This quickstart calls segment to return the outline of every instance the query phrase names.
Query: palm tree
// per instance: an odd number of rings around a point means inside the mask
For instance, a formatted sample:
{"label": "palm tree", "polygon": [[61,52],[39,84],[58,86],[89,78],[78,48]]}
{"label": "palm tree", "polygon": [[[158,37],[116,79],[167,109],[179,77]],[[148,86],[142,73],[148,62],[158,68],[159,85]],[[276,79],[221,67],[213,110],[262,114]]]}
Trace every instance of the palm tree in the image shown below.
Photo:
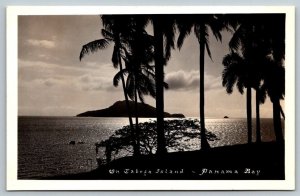
{"label": "palm tree", "polygon": [[232,52],[231,53],[225,56],[223,60],[224,69],[222,75],[222,85],[227,88],[226,89],[227,93],[231,94],[233,92],[233,88],[236,83],[238,90],[242,95],[244,92],[244,88],[246,88],[247,117],[248,137],[248,143],[251,143],[252,139],[252,120],[251,115],[252,117],[251,102],[251,89],[249,73],[250,73],[247,68],[249,68],[249,62],[243,57],[240,54]]}
{"label": "palm tree", "polygon": [[127,52],[126,59],[126,67],[129,71],[126,84],[127,90],[131,99],[135,101],[135,120],[136,118],[135,136],[137,143],[139,149],[140,147],[140,141],[138,117],[138,96],[142,104],[144,101],[143,95],[149,94],[155,98],[155,86],[153,66],[150,65],[154,58],[153,41],[153,37],[147,34],[145,28],[147,24],[147,20],[144,19],[144,17],[134,17],[132,21],[131,34],[131,38],[129,43],[129,47],[131,51],[131,55]]}
{"label": "palm tree", "polygon": [[[129,23],[129,18],[124,16],[102,16],[102,21],[104,28],[102,31],[103,39],[99,39],[88,43],[82,47],[80,54],[80,60],[87,54],[96,52],[103,49],[107,48],[111,43],[114,43],[114,48],[112,56],[112,60],[113,66],[121,71],[123,70],[121,55],[122,54],[126,44],[126,38],[125,40],[121,33],[128,31],[127,27],[129,26],[125,25]],[[128,96],[126,92],[125,80],[122,74],[121,78],[124,96],[125,98],[129,121],[132,134],[134,153],[134,155],[138,155],[139,150],[134,139],[134,132],[133,125],[129,103]]]}
{"label": "palm tree", "polygon": [[262,89],[258,87],[258,88],[255,89],[256,93],[256,143],[260,143],[261,141],[261,135],[260,118],[260,104],[263,103],[264,103],[265,99],[265,94],[262,90]]}
{"label": "palm tree", "polygon": [[[247,33],[251,34],[251,36],[243,34],[243,50],[241,51],[241,55],[237,53],[232,50],[231,54],[225,56],[223,62],[225,68],[223,72],[223,86],[227,86],[227,92],[230,93],[232,92],[232,87],[234,84],[233,80],[228,79],[228,75],[235,75],[235,77],[242,80],[242,87],[239,87],[239,91],[242,93],[243,92],[242,88],[244,87],[247,88],[247,116],[248,138],[248,143],[252,143],[252,122],[251,113],[252,115],[251,106],[251,87],[256,91],[256,140],[258,143],[261,142],[260,126],[260,112],[259,108],[260,104],[264,103],[266,96],[266,91],[261,87],[261,83],[263,79],[263,68],[265,59],[265,54],[260,44],[255,40],[251,37],[256,37],[258,36],[253,36],[254,32],[249,31]],[[232,67],[238,67],[233,70]],[[227,67],[231,66],[231,69]],[[227,73],[231,71],[233,73]]]}
{"label": "palm tree", "polygon": [[281,118],[280,116],[282,112],[282,109],[280,104],[280,100],[284,99],[285,89],[285,68],[280,64],[271,59],[266,69],[267,71],[264,72],[265,75],[264,80],[263,87],[267,92],[273,105],[273,120],[274,130],[276,138],[277,143],[283,143],[284,139],[282,131]]}
{"label": "palm tree", "polygon": [[263,72],[262,67],[264,64],[264,60],[261,55],[261,51],[256,47],[247,47],[243,52],[242,56],[239,54],[232,51],[232,52],[224,57],[223,62],[224,68],[223,75],[223,86],[226,86],[226,91],[230,94],[235,83],[237,82],[237,86],[241,94],[243,94],[243,88],[247,88],[247,116],[248,138],[248,143],[252,143],[252,118],[251,95],[251,87],[256,91],[256,139],[257,143],[261,142],[260,125],[260,112],[259,105],[265,102],[266,94],[266,90],[260,86],[263,79],[262,72]]}
{"label": "palm tree", "polygon": [[[264,27],[264,31],[266,36],[266,40],[269,40],[267,47],[269,49],[269,53],[267,56],[267,65],[264,71],[265,81],[265,87],[273,105],[273,121],[276,140],[279,143],[283,143],[284,139],[282,129],[280,113],[285,118],[282,108],[280,104],[280,100],[284,99],[285,91],[285,70],[284,66],[285,52],[285,14],[271,14],[266,17],[266,22]],[[277,23],[268,22],[273,20]]]}
{"label": "palm tree", "polygon": [[165,137],[164,128],[164,71],[164,67],[171,56],[171,49],[174,48],[175,26],[175,19],[174,15],[150,15],[149,18],[152,22],[154,35],[154,49],[155,71],[156,93],[156,101],[157,123],[157,150],[156,154],[161,155],[167,153]]}
{"label": "palm tree", "polygon": [[139,142],[138,111],[138,97],[143,104],[144,102],[143,95],[149,95],[155,98],[156,93],[155,90],[155,81],[154,66],[149,65],[153,61],[154,57],[153,42],[153,37],[147,34],[144,29],[144,25],[138,25],[140,24],[137,19],[136,21],[132,21],[132,25],[128,43],[128,49],[124,49],[124,54],[122,57],[125,63],[125,67],[122,71],[118,72],[114,78],[114,85],[117,86],[119,81],[123,76],[127,75],[126,88],[129,98],[135,102],[135,117],[136,121],[135,132],[135,139],[137,142],[138,149],[140,145]]}
{"label": "palm tree", "polygon": [[205,14],[201,15],[184,15],[178,18],[177,22],[178,28],[180,33],[178,38],[177,45],[180,50],[186,37],[190,34],[193,29],[199,43],[200,53],[200,64],[199,62],[200,70],[200,121],[201,149],[205,150],[206,149],[210,148],[209,144],[206,137],[205,130],[205,114],[204,107],[205,103],[204,92],[204,60],[205,52],[206,50],[210,58],[212,58],[210,50],[208,41],[209,35],[208,30],[209,32],[209,28],[213,34],[218,41],[221,41],[222,39],[221,31],[229,26],[226,23],[223,19],[223,15],[209,14]]}
{"label": "palm tree", "polygon": [[138,70],[131,65],[132,64],[127,64],[126,68],[116,74],[113,80],[114,80],[114,85],[118,87],[119,80],[121,79],[122,75],[127,75],[126,86],[126,90],[130,99],[134,101],[135,109],[135,120],[136,118],[135,127],[135,139],[138,147],[138,149],[140,145],[139,142],[139,130],[138,123],[139,125],[138,119],[139,115],[138,106],[138,98],[143,104],[144,102],[144,95],[149,95],[155,98],[155,85],[154,74],[152,70],[144,66],[138,68]]}
{"label": "palm tree", "polygon": [[245,79],[247,91],[247,121],[248,139],[248,143],[252,143],[252,122],[251,91],[251,87],[256,90],[256,130],[257,142],[260,142],[260,119],[259,106],[260,94],[259,90],[260,86],[261,78],[259,67],[260,63],[257,55],[261,56],[264,54],[260,54],[257,50],[257,37],[258,33],[256,28],[253,27],[253,23],[257,18],[251,15],[244,15],[240,17],[238,27],[235,31],[229,43],[230,48],[232,53],[242,53],[243,63],[241,67],[243,70],[243,75],[247,77]]}
{"label": "palm tree", "polygon": [[[229,44],[231,49],[235,51],[241,50],[243,53],[251,51],[255,54],[249,59],[253,62],[251,70],[256,70],[256,73],[259,74],[259,78],[256,77],[257,84],[253,86],[256,90],[259,86],[261,81],[265,82],[261,88],[262,92],[267,92],[273,104],[273,113],[274,129],[276,137],[279,142],[283,140],[280,116],[280,112],[284,116],[279,100],[284,98],[284,70],[283,65],[285,53],[285,14],[258,14],[252,15],[243,15],[240,19],[239,27],[234,34]],[[270,22],[274,20],[277,23]]]}
{"label": "palm tree", "polygon": [[164,89],[163,89],[166,85],[164,82],[164,67],[167,63],[171,56],[171,49],[174,49],[175,24],[175,19],[174,15],[137,15],[133,17],[133,21],[137,21],[138,25],[145,28],[149,21],[153,22],[152,23],[154,36],[154,57],[155,71],[156,103],[157,125],[157,154],[160,155],[167,153],[165,137],[164,128]]}
{"label": "palm tree", "polygon": [[[267,91],[263,88],[264,87],[260,84],[255,87],[256,95],[256,143],[260,143],[261,141],[261,134],[260,117],[260,104],[264,104],[266,99],[267,93],[266,95]],[[264,81],[263,80],[263,78],[261,78],[260,82]]]}

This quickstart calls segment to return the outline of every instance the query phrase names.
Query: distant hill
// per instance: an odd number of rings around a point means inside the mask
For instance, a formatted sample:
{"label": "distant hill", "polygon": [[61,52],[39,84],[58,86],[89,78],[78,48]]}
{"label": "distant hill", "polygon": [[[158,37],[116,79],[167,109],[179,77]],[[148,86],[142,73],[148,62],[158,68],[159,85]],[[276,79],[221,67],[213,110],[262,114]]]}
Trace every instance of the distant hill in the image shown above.
{"label": "distant hill", "polygon": [[[114,104],[107,108],[98,110],[84,112],[77,115],[75,116],[80,117],[128,117],[128,115],[126,107],[126,102],[124,101],[118,101],[114,103]],[[139,103],[138,104],[138,116],[141,117],[155,118],[156,116],[156,108],[153,107],[147,104]],[[184,118],[186,117],[182,114],[172,114],[165,112],[164,115],[167,118]],[[129,105],[134,117],[134,102],[130,100]]]}

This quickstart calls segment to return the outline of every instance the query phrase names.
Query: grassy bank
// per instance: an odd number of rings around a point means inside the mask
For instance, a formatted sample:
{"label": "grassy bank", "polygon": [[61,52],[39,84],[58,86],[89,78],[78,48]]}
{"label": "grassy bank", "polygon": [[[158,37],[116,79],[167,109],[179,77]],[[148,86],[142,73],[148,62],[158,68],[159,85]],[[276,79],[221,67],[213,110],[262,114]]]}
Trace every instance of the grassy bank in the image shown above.
{"label": "grassy bank", "polygon": [[212,148],[206,151],[194,151],[169,153],[162,157],[158,157],[154,155],[148,155],[137,157],[126,157],[113,161],[109,165],[102,166],[97,169],[90,172],[71,175],[60,176],[48,178],[53,180],[104,179],[144,179],[167,180],[183,179],[222,180],[277,180],[284,179],[284,146],[272,142],[257,144],[245,144]]}

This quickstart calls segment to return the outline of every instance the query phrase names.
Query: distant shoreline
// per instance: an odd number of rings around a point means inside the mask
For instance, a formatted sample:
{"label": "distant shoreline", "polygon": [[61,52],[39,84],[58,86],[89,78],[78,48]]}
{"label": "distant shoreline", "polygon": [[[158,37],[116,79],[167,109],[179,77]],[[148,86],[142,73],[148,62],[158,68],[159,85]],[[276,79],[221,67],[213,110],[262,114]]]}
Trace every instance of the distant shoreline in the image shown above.
{"label": "distant shoreline", "polygon": [[[18,117],[32,118],[36,117],[37,118],[69,118],[79,118],[76,116],[54,116],[54,115],[49,116],[39,115],[41,116],[35,115],[19,115],[16,117],[20,118]],[[79,117],[82,118],[129,118],[127,117]],[[216,118],[211,117],[207,117],[205,118],[206,120],[213,119],[224,119],[224,118],[220,116],[221,117],[214,117]],[[242,117],[231,117],[227,119],[246,119],[248,118]],[[184,118],[179,118],[182,119],[190,119],[188,118],[195,119],[199,119],[199,117],[190,117],[188,116]],[[144,119],[151,118],[156,119],[156,117],[140,117],[138,118]],[[265,118],[259,118],[262,119],[274,119],[271,117],[267,117]],[[165,119],[170,119],[166,117]],[[253,118],[251,119],[255,119],[257,118]],[[283,118],[282,120],[284,120]]]}

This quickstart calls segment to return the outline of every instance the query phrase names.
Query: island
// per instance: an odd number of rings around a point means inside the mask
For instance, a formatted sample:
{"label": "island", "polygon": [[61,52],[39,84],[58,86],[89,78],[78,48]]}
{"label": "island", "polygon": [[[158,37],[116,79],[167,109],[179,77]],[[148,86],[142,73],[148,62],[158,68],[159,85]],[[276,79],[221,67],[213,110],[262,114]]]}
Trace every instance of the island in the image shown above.
{"label": "island", "polygon": [[230,117],[228,117],[228,116],[224,116],[225,119]]}
{"label": "island", "polygon": [[[123,101],[118,101],[109,107],[104,109],[89,111],[84,112],[77,115],[75,116],[80,117],[128,117],[127,109],[125,100]],[[143,103],[138,103],[138,117],[147,118],[155,118],[156,116],[156,108],[147,104]],[[184,118],[186,117],[182,114],[178,113],[174,114],[171,114],[165,111],[164,116],[166,118]],[[135,116],[134,107],[135,109],[135,104],[133,101],[129,101],[129,105],[132,113],[133,118]]]}

